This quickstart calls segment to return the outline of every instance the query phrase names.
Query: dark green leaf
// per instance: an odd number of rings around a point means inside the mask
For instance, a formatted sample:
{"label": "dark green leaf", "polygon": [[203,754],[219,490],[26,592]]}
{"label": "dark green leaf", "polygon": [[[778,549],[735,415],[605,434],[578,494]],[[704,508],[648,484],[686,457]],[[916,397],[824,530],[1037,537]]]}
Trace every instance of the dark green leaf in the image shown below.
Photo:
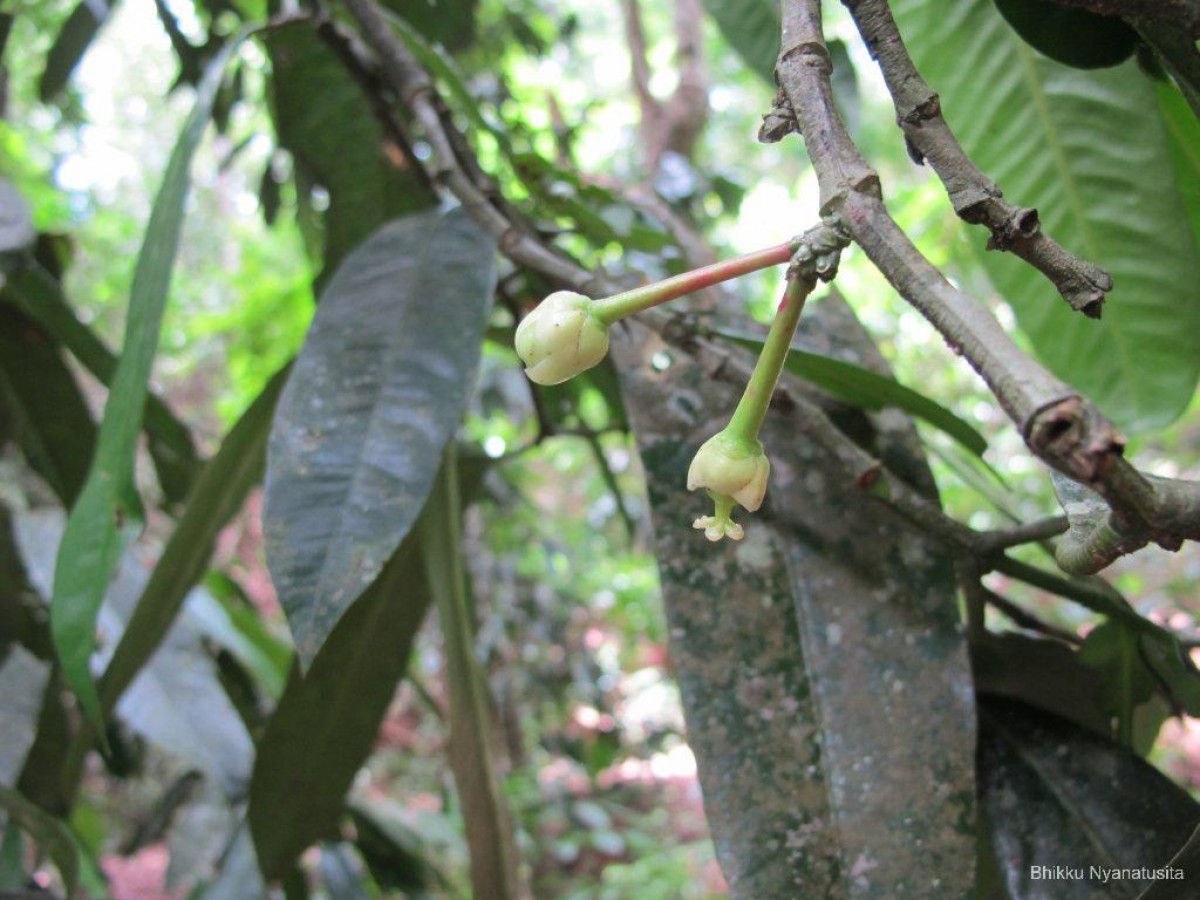
{"label": "dark green leaf", "polygon": [[[888,377],[881,376],[861,367],[836,359],[792,348],[785,363],[788,371],[828,391],[844,401],[869,410],[896,407],[922,419],[945,433],[976,455],[981,456],[987,448],[987,441],[975,428],[936,402]],[[764,343],[759,338],[735,332],[718,330],[716,334],[731,339],[752,350],[759,351]]]}
{"label": "dark green leaf", "polygon": [[[803,896],[967,897],[974,883],[974,735],[969,666],[955,608],[953,580],[944,551],[867,501],[837,463],[814,445],[795,416],[768,416],[761,436],[773,464],[765,507],[741,518],[747,534],[741,544],[712,545],[691,525],[697,515],[712,513],[711,500],[685,490],[688,466],[700,443],[725,425],[738,393],[674,347],[662,372],[649,363],[663,345],[633,322],[628,338],[614,339],[615,359],[647,477],[674,663],[719,861],[735,897],[757,898]],[[844,304],[825,301],[802,321],[805,349],[826,354],[854,349],[856,363],[887,372]],[[872,420],[876,443],[926,491],[933,489],[911,426]]]}
{"label": "dark green leaf", "polygon": [[1138,648],[1139,636],[1117,622],[1109,621],[1092,630],[1078,652],[1080,661],[1094,670],[1102,679],[1098,688],[1105,711],[1117,722],[1118,739],[1126,746],[1132,746],[1134,708],[1151,697],[1156,687],[1156,679],[1146,665]]}
{"label": "dark green leaf", "polygon": [[[90,329],[78,319],[64,296],[59,282],[38,264],[30,262],[10,277],[0,298],[11,302],[37,323],[106,386],[110,386],[117,367],[117,358]],[[157,395],[147,394],[144,417],[149,449],[165,495],[173,502],[182,502],[189,488],[199,461],[189,432]]]}
{"label": "dark green leaf", "polygon": [[36,323],[12,306],[0,306],[0,399],[12,421],[13,432],[30,466],[43,477],[65,506],[70,506],[76,499],[86,479],[94,447],[96,428],[79,388],[51,339]]}
{"label": "dark green leaf", "polygon": [[[1186,843],[1170,861],[1169,866],[1170,871],[1159,876],[1156,881],[1139,896],[1137,900],[1192,900],[1196,882],[1200,879],[1200,826],[1198,826]],[[1183,877],[1178,877],[1175,873],[1181,873]]]}
{"label": "dark green leaf", "polygon": [[39,99],[44,103],[52,102],[66,86],[73,72],[102,26],[111,15],[116,5],[116,0],[81,0],[66,20],[47,56],[46,63],[38,84]]}
{"label": "dark green leaf", "polygon": [[[1014,203],[1037,207],[1044,230],[1068,248],[1111,271],[1115,284],[1099,322],[1072,312],[1042,275],[1009,253],[983,253],[983,235],[973,238],[988,274],[1043,361],[1129,431],[1149,430],[1175,419],[1194,395],[1200,364],[1200,260],[1181,194],[1189,184],[1177,177],[1153,85],[1131,61],[1117,68],[1086,72],[1062,66],[1035,53],[1013,33],[989,0],[899,0],[891,5],[917,65],[941,99],[944,114],[968,154]],[[972,61],[971,77],[963,77],[963,60]]]}
{"label": "dark green leaf", "polygon": [[459,499],[456,454],[452,446],[447,452],[437,486],[424,515],[421,546],[445,644],[445,662],[450,708],[450,733],[449,752],[471,856],[471,879],[476,896],[500,899],[518,897],[517,863],[511,814],[504,801],[492,738],[496,728],[491,718],[486,679],[477,659],[475,648],[475,627],[465,581],[460,531],[461,504]]}
{"label": "dark green leaf", "polygon": [[1082,9],[1065,6],[1049,0],[994,0],[996,7],[1012,27],[1029,45],[1060,63],[1080,69],[1093,69],[1115,66],[1128,59],[1133,54],[1137,41],[1137,33],[1118,17],[1101,15]]}
{"label": "dark green leaf", "polygon": [[287,375],[286,369],[277,374],[229,432],[220,449],[201,471],[193,492],[144,589],[105,673],[101,690],[102,709],[107,713],[153,654],[169,630],[189,592],[202,577],[208,565],[218,533],[239,510],[249,490],[259,482],[264,467],[266,445],[275,404]]}
{"label": "dark green leaf", "polygon": [[445,885],[445,879],[431,865],[422,852],[420,835],[402,822],[385,819],[368,807],[352,803],[350,811],[356,834],[356,844],[379,887],[385,891],[403,891],[410,894],[418,894],[436,885]]}
{"label": "dark green leaf", "polygon": [[407,668],[411,645],[430,603],[419,543],[411,536],[404,541],[374,583],[340,621],[303,678],[298,667],[293,669],[292,677],[260,742],[251,785],[248,817],[260,866],[269,879],[283,875],[303,849],[332,831],[343,808],[343,799],[357,771],[369,754],[397,683]]}
{"label": "dark green leaf", "polygon": [[[1131,880],[1114,876],[1113,868],[1145,870],[1165,865],[1200,820],[1200,807],[1181,789],[1134,754],[1113,743],[1064,720],[1013,701],[981,697],[979,767],[982,799],[994,851],[1010,896],[1024,900],[1100,900],[1104,898],[1126,898],[1147,885],[1145,877]],[[1037,877],[1039,866],[1070,866],[1076,877]]]}
{"label": "dark green leaf", "polygon": [[450,51],[458,51],[471,44],[475,37],[477,0],[429,0],[419,3],[413,3],[406,0],[384,0],[384,6],[400,15],[429,41],[440,44]]}
{"label": "dark green leaf", "polygon": [[414,174],[413,161],[406,158],[401,148],[383,132],[358,82],[348,72],[342,60],[318,36],[310,22],[298,21],[270,29],[265,39],[273,68],[273,109],[279,140],[328,193],[330,206],[324,215],[325,251],[325,277],[336,270],[345,256],[388,220],[434,205],[434,196]]}
{"label": "dark green leaf", "polygon": [[270,442],[264,523],[268,561],[303,667],[311,661],[342,614],[376,576],[415,521],[431,490],[444,447],[457,427],[474,381],[495,277],[495,245],[460,208],[448,213],[432,211],[392,222],[349,256],[329,284],[280,403]]}
{"label": "dark green leaf", "polygon": [[70,833],[62,823],[29,801],[15,790],[0,784],[0,810],[5,812],[36,841],[41,850],[50,856],[62,877],[68,897],[73,894],[79,877],[79,853]]}
{"label": "dark green leaf", "polygon": [[769,86],[774,87],[774,70],[780,47],[780,25],[779,4],[774,0],[703,0],[704,9],[714,20],[728,43],[752,71],[759,75]]}
{"label": "dark green leaf", "polygon": [[124,551],[139,531],[144,512],[134,484],[134,460],[151,370],[157,347],[190,180],[190,162],[206,126],[226,62],[239,41],[231,40],[212,64],[198,90],[195,104],[173,151],[152,211],[131,287],[124,349],[113,378],[90,475],[67,523],[59,553],[51,611],[52,634],[66,680],[80,700],[84,713],[95,723],[101,719],[99,700],[88,666],[94,645],[96,620],[106,585]]}

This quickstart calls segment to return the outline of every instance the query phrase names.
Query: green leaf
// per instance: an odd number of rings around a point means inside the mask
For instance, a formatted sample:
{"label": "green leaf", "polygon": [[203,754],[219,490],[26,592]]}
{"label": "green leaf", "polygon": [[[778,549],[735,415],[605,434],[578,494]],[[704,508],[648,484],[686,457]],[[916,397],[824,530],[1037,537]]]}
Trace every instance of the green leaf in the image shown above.
{"label": "green leaf", "polygon": [[[823,388],[842,400],[864,409],[877,410],[887,407],[899,408],[939,429],[978,457],[988,449],[986,439],[972,426],[938,403],[888,377],[881,376],[861,367],[836,359],[792,348],[785,362],[786,369],[801,378]],[[763,341],[756,337],[736,332],[717,329],[714,333],[732,340],[756,352],[762,348]]]}
{"label": "green leaf", "polygon": [[350,812],[356,836],[355,842],[379,887],[385,891],[401,891],[416,895],[434,886],[447,887],[446,879],[425,857],[420,834],[403,822],[384,816],[368,805],[351,801]]}
{"label": "green leaf", "polygon": [[1139,636],[1117,622],[1109,621],[1090,631],[1079,651],[1079,660],[1093,669],[1102,677],[1102,684],[1097,686],[1106,712],[1117,722],[1118,739],[1124,746],[1132,746],[1134,708],[1153,696],[1156,685],[1155,677],[1148,668],[1138,648]]}
{"label": "green leaf", "polygon": [[292,676],[260,742],[250,789],[248,819],[261,868],[268,878],[281,877],[305,848],[331,831],[342,811],[344,796],[359,768],[369,754],[396,685],[407,668],[411,644],[424,619],[430,600],[418,541],[412,535],[404,541],[367,592],[347,611],[302,678],[299,667],[293,669]]}
{"label": "green leaf", "polygon": [[[898,0],[892,7],[918,67],[941,98],[943,113],[969,155],[1017,203],[1038,208],[1044,229],[1066,247],[1109,270],[1116,282],[1099,323],[1071,311],[1043,276],[1008,253],[982,253],[983,235],[973,237],[987,272],[1042,360],[1131,432],[1160,427],[1178,417],[1192,396],[1200,368],[1200,259],[1180,191],[1188,185],[1177,178],[1153,85],[1131,61],[1117,68],[1086,72],[1062,66],[1035,53],[1012,32],[989,0]],[[963,60],[972,60],[970,77],[963,77]]]}
{"label": "green leaf", "polygon": [[773,0],[703,0],[704,9],[713,18],[726,41],[753,72],[757,74],[774,89],[774,69],[780,49],[780,23],[779,4]]}
{"label": "green leaf", "polygon": [[465,583],[460,530],[461,504],[459,498],[455,448],[451,444],[438,477],[438,484],[424,516],[421,546],[445,644],[445,665],[450,707],[450,733],[449,752],[471,856],[471,879],[476,896],[500,899],[518,897],[517,863],[511,814],[504,801],[492,737],[495,729],[489,711],[493,706],[487,695],[487,683],[475,652],[475,625]]}
{"label": "green leaf", "polygon": [[[1059,900],[1125,898],[1147,883],[1117,877],[1110,871],[1107,883],[1097,871],[1121,868],[1144,871],[1164,865],[1191,833],[1200,815],[1200,807],[1180,788],[1130,751],[1064,720],[1013,701],[981,697],[979,771],[982,800],[995,857],[1011,897]],[[1076,878],[1036,879],[1034,866],[1068,866],[1080,873]]]}
{"label": "green leaf", "polygon": [[73,896],[79,877],[80,858],[77,847],[69,832],[62,822],[47,813],[10,788],[0,785],[0,810],[5,812],[36,841],[41,850],[48,854],[60,872],[68,897]]}
{"label": "green leaf", "polygon": [[1118,17],[1101,15],[1083,9],[1066,7],[1049,0],[994,0],[996,7],[1017,33],[1031,46],[1057,62],[1080,69],[1104,68],[1120,64],[1132,56],[1138,39],[1135,31]]}
{"label": "green leaf", "polygon": [[348,257],[328,285],[280,403],[270,442],[264,523],[268,563],[303,666],[307,666],[346,609],[374,579],[415,521],[432,488],[444,447],[457,427],[474,381],[495,278],[495,246],[462,209],[421,213],[389,224]]}
{"label": "green leaf", "polygon": [[[59,282],[37,263],[28,260],[20,270],[12,274],[0,295],[0,300],[10,302],[37,323],[104,385],[111,386],[117,367],[117,358],[89,328],[78,319],[63,293]],[[154,462],[164,494],[173,502],[182,502],[189,488],[199,460],[188,430],[157,395],[147,394],[143,416],[148,438],[148,448]]]}
{"label": "green leaf", "polygon": [[[838,464],[814,445],[795,416],[768,416],[761,437],[772,459],[771,483],[762,510],[739,516],[747,534],[741,543],[712,545],[691,525],[696,516],[713,512],[711,499],[685,490],[689,463],[702,442],[724,426],[736,401],[737,389],[711,378],[709,369],[659,340],[631,319],[629,330],[614,335],[613,353],[646,474],[674,664],[719,862],[735,896],[768,897],[814,896],[968,896],[974,884],[974,732],[970,670],[955,605],[955,587],[946,552],[864,498]],[[882,362],[844,304],[825,301],[802,321],[804,349],[828,354],[834,345],[854,350],[856,362],[884,375]],[[867,421],[876,445],[926,492],[934,490],[912,426],[888,416]],[[671,363],[660,372],[649,361],[664,351]]]}
{"label": "green leaf", "polygon": [[287,376],[287,368],[276,374],[227,435],[220,448],[200,473],[194,490],[145,587],[104,676],[101,688],[102,709],[107,712],[131,683],[169,631],[187,595],[207,569],[218,533],[240,509],[249,491],[259,482],[265,465],[266,445],[275,405]]}
{"label": "green leaf", "polygon": [[48,484],[65,506],[70,506],[76,499],[86,479],[94,448],[96,428],[78,385],[49,336],[34,322],[12,306],[0,306],[0,400],[12,422],[13,432],[27,462]]}
{"label": "green leaf", "polygon": [[349,74],[343,61],[319,36],[309,21],[297,21],[269,29],[264,38],[274,71],[272,105],[280,146],[288,149],[328,192],[329,208],[324,214],[324,247],[325,277],[336,270],[345,256],[388,220],[432,206],[435,199],[429,188],[415,176],[413,165],[394,140],[384,133],[358,82]]}
{"label": "green leaf", "polygon": [[68,17],[58,34],[47,56],[45,66],[38,83],[38,97],[44,103],[52,102],[66,87],[72,74],[101,28],[111,15],[116,5],[116,0],[81,0]]}
{"label": "green leaf", "polygon": [[214,60],[197,92],[196,102],[173,151],[152,211],[131,287],[124,348],[113,378],[90,475],[69,519],[60,549],[51,610],[52,633],[64,675],[89,719],[98,724],[101,717],[98,694],[90,676],[89,661],[94,646],[96,619],[107,583],[125,549],[140,530],[144,512],[134,484],[134,460],[146,397],[189,187],[191,159],[205,129],[225,65],[239,40],[232,38]]}
{"label": "green leaf", "polygon": [[384,0],[384,6],[401,16],[428,40],[441,45],[450,51],[458,51],[470,45],[475,37],[478,0],[432,0],[432,2],[412,3],[405,0]]}
{"label": "green leaf", "polygon": [[[1159,878],[1139,896],[1137,900],[1190,900],[1196,882],[1200,877],[1200,826],[1198,826],[1186,843],[1170,861],[1169,866],[1173,872]],[[1174,872],[1182,872],[1182,878],[1174,877]]]}

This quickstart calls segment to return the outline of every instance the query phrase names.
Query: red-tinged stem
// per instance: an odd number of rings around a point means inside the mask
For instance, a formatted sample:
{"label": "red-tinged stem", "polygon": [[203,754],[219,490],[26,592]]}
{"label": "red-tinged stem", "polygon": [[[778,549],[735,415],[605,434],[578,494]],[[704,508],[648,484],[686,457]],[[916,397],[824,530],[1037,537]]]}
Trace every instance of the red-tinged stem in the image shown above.
{"label": "red-tinged stem", "polygon": [[620,319],[688,294],[759,270],[789,262],[799,243],[798,238],[781,244],[690,271],[667,279],[597,300],[593,307],[593,313],[604,325],[610,325]]}

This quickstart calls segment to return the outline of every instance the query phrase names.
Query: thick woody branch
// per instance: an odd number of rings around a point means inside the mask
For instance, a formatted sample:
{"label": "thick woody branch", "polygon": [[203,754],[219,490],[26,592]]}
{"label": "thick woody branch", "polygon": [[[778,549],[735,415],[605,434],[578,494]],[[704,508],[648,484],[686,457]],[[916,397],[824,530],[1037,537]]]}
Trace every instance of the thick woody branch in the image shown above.
{"label": "thick woody branch", "polygon": [[928,161],[944,185],[956,213],[966,222],[985,225],[991,233],[987,249],[1010,251],[1043,273],[1074,310],[1099,319],[1106,292],[1112,290],[1113,280],[1105,270],[1069,252],[1042,231],[1036,209],[1018,207],[1004,198],[1000,189],[967,156],[942,116],[939,98],[919,74],[905,46],[886,0],[844,0],[865,42],[879,64],[895,106],[898,123],[911,147]]}

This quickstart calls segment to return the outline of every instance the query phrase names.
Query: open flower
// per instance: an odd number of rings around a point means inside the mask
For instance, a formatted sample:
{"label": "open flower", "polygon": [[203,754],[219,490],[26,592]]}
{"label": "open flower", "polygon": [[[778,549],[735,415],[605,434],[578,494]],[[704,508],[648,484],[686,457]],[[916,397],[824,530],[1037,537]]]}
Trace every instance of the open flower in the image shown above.
{"label": "open flower", "polygon": [[709,540],[717,541],[724,537],[739,541],[744,535],[742,527],[732,521],[731,514],[735,505],[740,505],[749,511],[755,511],[760,507],[765,494],[770,471],[770,464],[758,439],[741,437],[727,428],[705,442],[698,451],[689,468],[687,486],[689,490],[706,489],[715,504],[715,515],[697,518],[693,524],[695,528],[702,529]]}
{"label": "open flower", "polygon": [[728,496],[749,511],[755,511],[760,507],[766,491],[770,470],[770,464],[759,441],[753,438],[742,438],[725,429],[706,441],[700,448],[689,467],[687,485],[689,490],[705,488],[715,495]]}
{"label": "open flower", "polygon": [[526,366],[526,375],[534,382],[545,385],[558,384],[594,366],[604,358],[609,348],[609,329],[594,313],[594,301],[579,293],[560,291],[551,294],[519,324],[515,336],[515,349]]}

